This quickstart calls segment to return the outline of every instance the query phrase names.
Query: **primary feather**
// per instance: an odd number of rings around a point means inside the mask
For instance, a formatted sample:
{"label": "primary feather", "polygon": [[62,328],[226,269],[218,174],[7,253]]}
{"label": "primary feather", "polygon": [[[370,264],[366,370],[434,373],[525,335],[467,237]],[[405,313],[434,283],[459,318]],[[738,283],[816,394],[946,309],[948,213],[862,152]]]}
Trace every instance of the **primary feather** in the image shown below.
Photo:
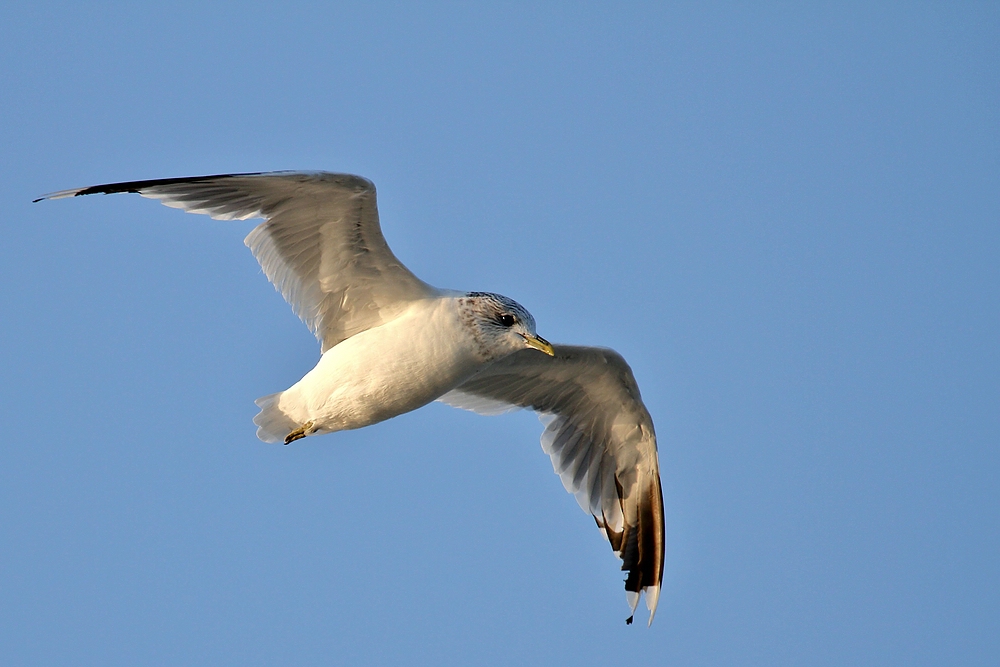
{"label": "primary feather", "polygon": [[526,408],[537,411],[545,427],[541,439],[543,450],[548,454],[567,491],[573,494],[583,510],[591,513],[623,563],[622,567],[628,574],[625,585],[634,612],[641,591],[645,593],[651,623],[658,602],[664,559],[664,521],[655,432],[630,368],[620,355],[609,349],[556,345],[554,358],[519,351],[492,364],[440,399],[448,404],[486,414],[496,414],[509,409]]}

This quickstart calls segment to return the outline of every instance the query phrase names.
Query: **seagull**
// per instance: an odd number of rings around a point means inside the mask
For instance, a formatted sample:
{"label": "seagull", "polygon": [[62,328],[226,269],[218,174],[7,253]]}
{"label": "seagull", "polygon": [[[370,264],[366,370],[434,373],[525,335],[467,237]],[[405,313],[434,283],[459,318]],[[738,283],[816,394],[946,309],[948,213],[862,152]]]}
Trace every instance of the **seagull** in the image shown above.
{"label": "seagull", "polygon": [[632,372],[622,356],[610,349],[551,344],[537,334],[534,317],[516,301],[498,294],[437,289],[417,278],[392,253],[380,229],[374,183],[360,176],[322,172],[267,172],[217,175],[123,182],[55,192],[34,201],[98,194],[136,193],[176,208],[222,220],[264,219],[244,240],[268,278],[321,343],[321,356],[315,367],[287,390],[258,398],[257,435],[264,442],[292,443],[302,438],[372,425],[435,401],[488,415],[524,408],[536,411],[544,427],[540,442],[564,486],[591,515],[621,561],[631,624],[642,593],[652,622],[659,598],[664,560],[664,521],[655,432]]}

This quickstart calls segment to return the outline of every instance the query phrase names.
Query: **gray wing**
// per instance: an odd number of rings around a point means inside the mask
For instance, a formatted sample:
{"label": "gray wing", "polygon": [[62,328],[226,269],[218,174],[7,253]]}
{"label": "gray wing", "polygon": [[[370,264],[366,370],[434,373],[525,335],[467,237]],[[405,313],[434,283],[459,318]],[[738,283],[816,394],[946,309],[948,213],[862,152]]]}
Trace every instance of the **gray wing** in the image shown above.
{"label": "gray wing", "polygon": [[48,195],[42,199],[128,192],[159,200],[169,206],[226,220],[265,218],[244,240],[260,263],[266,275],[321,342],[323,352],[348,337],[393,319],[410,301],[436,294],[436,290],[414,276],[391,252],[380,229],[374,184],[363,177],[345,174],[289,172],[269,172],[126,182],[64,191]]}
{"label": "gray wing", "polygon": [[528,349],[498,360],[440,399],[451,405],[489,415],[520,407],[537,411],[545,427],[540,441],[568,492],[573,493],[583,509],[591,513],[628,571],[625,587],[633,613],[644,591],[651,622],[659,599],[665,545],[662,496],[653,423],[643,403],[631,369],[620,355],[608,349],[556,345],[554,358]]}

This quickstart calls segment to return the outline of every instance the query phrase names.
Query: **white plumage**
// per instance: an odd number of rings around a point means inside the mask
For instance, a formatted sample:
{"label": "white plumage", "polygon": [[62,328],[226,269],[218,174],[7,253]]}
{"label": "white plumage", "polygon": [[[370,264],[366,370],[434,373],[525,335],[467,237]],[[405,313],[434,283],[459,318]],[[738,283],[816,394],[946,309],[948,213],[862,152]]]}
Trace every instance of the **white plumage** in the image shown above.
{"label": "white plumage", "polygon": [[135,192],[189,212],[206,214],[218,219],[265,218],[245,239],[267,276],[320,341],[322,355],[315,367],[289,389],[258,399],[257,433],[262,441],[287,443],[313,435],[367,426],[439,400],[489,415],[524,407],[538,412],[545,426],[541,443],[566,488],[595,519],[628,571],[625,587],[633,613],[644,591],[651,622],[659,599],[664,555],[663,507],[653,424],[629,368],[620,355],[607,349],[551,345],[536,334],[534,318],[518,303],[497,294],[440,290],[420,281],[391,252],[380,230],[374,185],[366,179],[347,174],[280,172],[136,181],[57,192],[41,199],[104,193]]}

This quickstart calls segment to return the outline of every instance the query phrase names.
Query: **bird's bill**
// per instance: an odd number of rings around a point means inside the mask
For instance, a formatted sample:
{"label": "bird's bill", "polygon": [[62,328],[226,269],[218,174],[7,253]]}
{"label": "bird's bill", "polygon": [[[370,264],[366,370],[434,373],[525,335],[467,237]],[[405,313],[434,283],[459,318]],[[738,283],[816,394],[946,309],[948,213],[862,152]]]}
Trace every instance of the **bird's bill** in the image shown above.
{"label": "bird's bill", "polygon": [[555,356],[554,348],[548,341],[538,336],[533,336],[529,334],[521,334],[525,341],[528,347],[536,349],[550,356]]}

